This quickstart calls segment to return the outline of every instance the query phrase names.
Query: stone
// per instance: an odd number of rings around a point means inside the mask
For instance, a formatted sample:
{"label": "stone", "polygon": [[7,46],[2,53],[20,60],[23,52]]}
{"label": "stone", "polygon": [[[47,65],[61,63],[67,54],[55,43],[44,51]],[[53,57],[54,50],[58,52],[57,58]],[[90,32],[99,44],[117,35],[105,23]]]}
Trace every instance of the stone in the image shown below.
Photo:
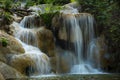
{"label": "stone", "polygon": [[74,64],[76,62],[75,57],[75,56],[72,52],[63,50],[64,49],[57,48],[56,53],[57,53],[55,57],[51,57],[50,60],[52,68],[52,72],[57,73],[69,73],[71,68],[72,68],[72,64]]}
{"label": "stone", "polygon": [[10,65],[20,72],[25,75],[27,75],[26,69],[29,67],[34,67],[35,63],[34,62],[30,56],[29,54],[24,54],[22,55],[16,55],[12,56],[11,61],[10,59],[9,65]]}
{"label": "stone", "polygon": [[2,74],[0,72],[0,80],[5,80]]}
{"label": "stone", "polygon": [[15,15],[11,17],[15,20],[13,21],[20,22],[22,19],[22,17],[20,17],[16,15]]}
{"label": "stone", "polygon": [[[39,54],[35,53],[37,54],[31,53],[24,53],[26,54],[15,55],[12,57],[9,63],[9,65],[10,65],[20,72],[25,75],[29,75],[28,76],[33,74],[37,74],[37,69],[36,71],[38,63],[36,62],[41,62],[38,64],[40,64],[39,68],[40,66],[42,69],[43,65],[41,64],[46,64],[44,65],[48,64],[43,62],[49,62],[49,58],[44,54]],[[44,67],[43,69],[45,69]]]}
{"label": "stone", "polygon": [[55,51],[54,53],[55,45],[54,38],[52,32],[44,27],[42,27],[38,29],[36,33],[37,35],[38,46],[41,51],[45,53],[50,57],[55,56]]}
{"label": "stone", "polygon": [[24,53],[25,52],[22,46],[14,37],[9,35],[6,33],[2,31],[0,31],[0,41],[2,38],[4,42],[5,40],[7,45],[6,46],[2,46],[2,44],[0,44],[0,50],[1,48],[0,53],[5,54],[17,54]]}
{"label": "stone", "polygon": [[[15,69],[2,62],[0,62],[0,72],[5,79],[13,78],[17,78],[24,77],[22,74]],[[0,80],[1,80],[1,79],[0,78]]]}
{"label": "stone", "polygon": [[6,63],[7,63],[8,57],[9,56],[16,54],[23,54],[25,52],[23,47],[22,46],[15,38],[0,30],[0,61],[2,61]]}
{"label": "stone", "polygon": [[107,50],[107,46],[105,42],[105,36],[103,35],[99,35],[101,36],[97,38],[97,44],[99,47],[100,60],[101,68],[106,69],[107,69],[108,65],[110,64],[111,65],[109,58],[110,59],[109,53],[108,55]]}

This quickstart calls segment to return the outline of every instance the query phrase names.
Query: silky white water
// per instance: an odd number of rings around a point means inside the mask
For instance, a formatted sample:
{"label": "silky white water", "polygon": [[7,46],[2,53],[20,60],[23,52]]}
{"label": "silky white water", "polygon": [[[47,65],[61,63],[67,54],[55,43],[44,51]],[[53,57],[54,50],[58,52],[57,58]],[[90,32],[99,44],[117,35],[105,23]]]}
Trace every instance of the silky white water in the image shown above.
{"label": "silky white water", "polygon": [[[97,46],[95,40],[94,24],[94,19],[92,15],[85,13],[69,13],[63,12],[63,14],[62,14],[64,18],[63,23],[65,25],[62,25],[66,28],[67,38],[68,42],[73,42],[75,50],[74,49],[74,53],[76,56],[76,61],[74,65],[73,63],[72,69],[71,67],[70,73],[79,74],[87,74],[96,73],[100,73],[102,72],[97,69],[100,69],[100,60],[99,49],[98,44]],[[69,46],[69,43],[68,44]]]}
{"label": "silky white water", "polygon": [[[63,24],[61,24],[61,26],[63,25],[63,28],[66,32],[66,40],[68,41],[68,51],[64,53],[62,53],[62,57],[63,55],[66,61],[66,62],[70,63],[71,68],[69,72],[69,73],[74,74],[86,74],[97,73],[101,73],[100,68],[100,59],[99,48],[97,44],[96,43],[95,33],[94,28],[94,20],[93,16],[87,13],[78,13],[80,12],[76,9],[68,6],[68,8],[67,10],[63,10],[61,11],[63,19]],[[37,24],[36,26],[34,15],[30,15],[23,18],[23,19],[19,24],[15,22],[11,25],[13,25],[15,29],[14,33],[19,42],[22,44],[26,52],[26,53],[30,54],[32,55],[31,56],[34,60],[36,64],[36,68],[38,72],[42,74],[46,73],[50,73],[50,67],[49,58],[37,48],[38,40],[37,42],[36,32],[38,28]],[[70,43],[69,45],[70,42],[73,43],[74,51],[70,50],[72,49],[69,47]],[[60,68],[59,66],[59,62],[57,62],[57,65],[60,71],[61,66]],[[33,56],[32,54],[34,54],[37,56]],[[71,51],[73,52],[71,53],[70,53]],[[71,56],[72,54],[72,58]]]}
{"label": "silky white water", "polygon": [[45,53],[41,52],[39,48],[35,47],[37,46],[37,41],[35,29],[28,29],[23,27],[25,26],[22,27],[19,23],[15,22],[14,21],[12,25],[14,29],[14,34],[16,38],[22,45],[25,50],[25,53],[30,55],[31,59],[33,59],[35,64],[35,70],[37,70],[37,74],[36,72],[37,75],[44,74],[49,74],[50,72],[51,67],[50,66],[50,62],[48,57]]}

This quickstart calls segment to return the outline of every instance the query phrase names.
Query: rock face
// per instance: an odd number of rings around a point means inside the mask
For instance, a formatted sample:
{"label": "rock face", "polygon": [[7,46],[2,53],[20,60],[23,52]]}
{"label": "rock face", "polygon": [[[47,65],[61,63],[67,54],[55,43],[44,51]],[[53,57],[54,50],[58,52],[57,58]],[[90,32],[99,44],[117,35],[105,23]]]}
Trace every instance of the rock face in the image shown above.
{"label": "rock face", "polygon": [[108,53],[107,55],[107,45],[105,43],[105,39],[104,35],[100,35],[100,37],[98,37],[97,42],[97,46],[98,44],[100,51],[99,49],[100,56],[100,60],[101,68],[106,69],[107,69],[110,63],[111,66],[110,61],[110,59],[109,61],[110,57]]}
{"label": "rock face", "polygon": [[51,65],[47,65],[47,62],[49,62],[49,58],[44,54],[37,54],[37,55],[33,53],[24,53],[26,54],[17,55],[13,56],[10,61],[9,64],[13,67],[20,72],[25,75],[30,75],[39,73],[40,74],[42,74],[42,72],[40,73],[38,72],[37,68],[40,67],[42,67],[39,69],[44,69],[42,71],[45,71],[47,69],[43,67],[48,67]]}
{"label": "rock face", "polygon": [[55,47],[54,38],[52,32],[44,27],[42,27],[38,29],[36,33],[37,35],[38,40],[37,38],[38,42],[38,46],[40,49],[41,50],[45,53],[50,57],[51,57],[55,55],[54,51]]}
{"label": "rock face", "polygon": [[20,54],[22,55],[14,55],[11,59],[9,63],[9,64],[23,74],[27,75],[26,74],[28,73],[26,72],[28,67],[34,67],[35,64],[33,60],[30,56],[29,54],[22,54],[24,55]]}
{"label": "rock face", "polygon": [[[24,53],[25,52],[21,44],[13,37],[2,31],[0,31],[0,37],[2,45],[1,43],[0,48],[0,50],[1,48],[0,53],[5,54],[11,54],[9,53],[14,54]],[[7,46],[4,46],[4,42],[6,45]]]}
{"label": "rock face", "polygon": [[[5,79],[14,78],[18,78],[23,77],[23,75],[13,68],[7,65],[2,62],[0,62],[0,72],[3,76]],[[1,78],[0,80],[2,80]],[[4,80],[4,79],[3,78],[3,80]]]}
{"label": "rock face", "polygon": [[21,44],[13,37],[2,31],[0,31],[0,61],[2,61],[6,63],[7,61],[7,56],[15,54],[20,54],[25,52]]}
{"label": "rock face", "polygon": [[[73,62],[77,61],[75,60],[75,56],[72,52],[68,51],[58,48],[57,47],[56,53],[57,53],[55,57],[51,57],[50,59],[52,67],[52,71],[58,73],[69,73],[71,68],[72,68],[72,64],[75,64]],[[68,53],[69,53],[69,54],[68,55]]]}
{"label": "rock face", "polygon": [[0,80],[5,80],[2,74],[0,72]]}

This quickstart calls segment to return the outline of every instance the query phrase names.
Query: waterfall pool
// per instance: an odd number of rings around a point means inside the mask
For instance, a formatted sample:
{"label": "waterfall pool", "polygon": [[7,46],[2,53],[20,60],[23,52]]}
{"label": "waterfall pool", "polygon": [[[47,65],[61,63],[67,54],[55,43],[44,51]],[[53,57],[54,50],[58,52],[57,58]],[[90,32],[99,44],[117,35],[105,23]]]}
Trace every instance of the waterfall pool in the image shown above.
{"label": "waterfall pool", "polygon": [[6,79],[9,80],[120,80],[120,74],[64,74],[60,75],[55,75],[51,76],[53,75],[48,75],[36,77],[26,78],[18,78]]}

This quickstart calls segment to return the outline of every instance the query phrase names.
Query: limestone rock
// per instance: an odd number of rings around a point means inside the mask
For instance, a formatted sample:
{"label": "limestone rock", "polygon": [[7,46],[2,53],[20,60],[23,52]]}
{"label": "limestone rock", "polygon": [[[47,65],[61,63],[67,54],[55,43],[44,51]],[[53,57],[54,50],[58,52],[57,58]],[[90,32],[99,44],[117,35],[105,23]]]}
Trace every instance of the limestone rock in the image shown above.
{"label": "limestone rock", "polygon": [[109,53],[108,55],[107,50],[107,46],[105,42],[105,38],[104,35],[100,35],[100,37],[98,37],[97,42],[98,47],[99,46],[100,60],[101,68],[106,69],[110,63],[111,66],[111,64],[109,59],[110,59]]}
{"label": "limestone rock", "polygon": [[16,15],[15,15],[11,17],[15,20],[13,21],[20,22],[22,19],[22,17],[20,17]]}
{"label": "limestone rock", "polygon": [[[0,36],[1,42],[0,47],[1,51],[0,49],[0,54],[15,54],[24,53],[25,52],[21,44],[13,37],[2,31],[0,31]],[[2,41],[6,43],[6,46],[3,46],[3,45]]]}
{"label": "limestone rock", "polygon": [[60,49],[57,49],[56,53],[57,51],[57,53],[55,57],[51,57],[50,59],[52,68],[52,71],[55,73],[66,73],[70,72],[71,67],[72,69],[72,64],[74,64],[76,62],[75,57],[75,56],[72,52],[68,51],[66,51],[62,49],[58,48]]}
{"label": "limestone rock", "polygon": [[2,74],[0,72],[0,80],[5,80]]}
{"label": "limestone rock", "polygon": [[19,72],[13,68],[9,66],[2,62],[0,62],[0,73],[2,74],[5,79],[14,78],[19,78],[24,76]]}
{"label": "limestone rock", "polygon": [[37,67],[35,67],[39,64],[36,62],[40,62],[40,67],[45,66],[41,64],[45,64],[46,66],[46,63],[44,63],[45,61],[49,62],[48,58],[45,54],[41,54],[37,55],[32,53],[24,53],[26,54],[15,55],[11,58],[10,63],[10,65],[20,72],[25,75],[28,75],[37,74],[37,69],[36,71]]}
{"label": "limestone rock", "polygon": [[2,31],[0,31],[0,61],[5,62],[6,63],[8,58],[6,58],[10,55],[16,54],[20,54],[25,52],[21,44],[13,37]]}
{"label": "limestone rock", "polygon": [[36,33],[37,34],[38,42],[38,47],[45,53],[50,57],[55,55],[54,50],[55,46],[54,39],[52,32],[44,27],[42,27],[38,29]]}
{"label": "limestone rock", "polygon": [[26,71],[27,67],[28,67],[32,66],[30,67],[34,66],[34,62],[31,58],[30,55],[24,54],[22,55],[14,55],[11,59],[10,63],[9,64],[23,74],[27,75],[25,74],[27,74]]}

